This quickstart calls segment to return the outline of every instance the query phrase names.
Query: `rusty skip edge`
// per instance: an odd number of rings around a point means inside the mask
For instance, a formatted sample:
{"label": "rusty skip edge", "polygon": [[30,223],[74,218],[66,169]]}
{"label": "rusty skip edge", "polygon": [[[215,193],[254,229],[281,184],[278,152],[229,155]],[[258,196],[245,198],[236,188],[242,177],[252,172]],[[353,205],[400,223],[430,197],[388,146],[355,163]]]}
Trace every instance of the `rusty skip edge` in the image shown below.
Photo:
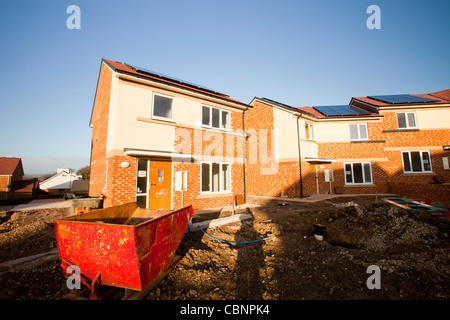
{"label": "rusty skip edge", "polygon": [[[194,212],[191,205],[183,208],[169,212],[135,225],[129,225],[113,223],[107,223],[95,221],[96,216],[103,216],[108,219],[108,208],[95,211],[106,210],[93,215],[94,211],[74,217],[69,217],[55,221],[55,229],[63,274],[67,275],[69,263],[78,266],[80,270],[82,283],[92,289],[98,283],[140,291],[143,289],[169,266]],[[123,205],[123,209],[129,209],[130,205]],[[109,211],[120,210],[119,206]]]}

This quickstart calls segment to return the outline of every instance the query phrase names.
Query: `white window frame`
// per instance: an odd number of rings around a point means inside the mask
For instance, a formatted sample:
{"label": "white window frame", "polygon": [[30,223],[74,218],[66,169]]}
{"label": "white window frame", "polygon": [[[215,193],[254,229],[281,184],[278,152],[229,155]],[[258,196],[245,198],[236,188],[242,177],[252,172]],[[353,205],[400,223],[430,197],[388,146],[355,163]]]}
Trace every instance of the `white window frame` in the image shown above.
{"label": "white window frame", "polygon": [[[414,112],[398,112],[396,113],[397,119],[397,125],[398,129],[417,129],[417,120],[416,113]],[[400,127],[399,122],[399,114],[403,114],[405,115],[406,127]],[[408,114],[413,114],[414,118],[415,125],[414,126],[410,125],[408,118]]]}
{"label": "white window frame", "polygon": [[[230,131],[231,129],[231,114],[229,110],[227,110],[207,105],[202,105],[202,117],[201,122],[203,127],[221,130]],[[215,109],[219,111],[219,127],[212,126],[212,110]],[[203,108],[209,108],[209,124],[204,124],[203,121]],[[226,128],[222,128],[222,118],[223,112],[227,113],[228,115],[228,119],[227,126]]]}
{"label": "white window frame", "polygon": [[[207,161],[201,161],[200,164],[200,194],[205,195],[215,195],[225,193],[230,193],[232,188],[231,186],[232,182],[232,170],[231,163],[229,162]],[[217,191],[212,191],[212,165],[214,164],[218,164],[220,165],[219,174],[219,190]],[[203,191],[202,185],[203,175],[203,164],[208,164],[209,166],[209,182],[210,190],[208,191]],[[229,167],[229,189],[223,189],[223,165],[228,165]]]}
{"label": "white window frame", "polygon": [[[351,141],[361,141],[367,140],[369,139],[368,134],[367,123],[356,123],[354,124],[349,124],[350,138]],[[351,135],[351,129],[350,129],[352,125],[357,127],[358,138],[352,138]],[[361,127],[364,127],[365,135],[366,133],[366,138],[361,138]]]}
{"label": "white window frame", "polygon": [[[412,174],[414,174],[433,173],[432,163],[431,158],[431,154],[429,150],[413,150],[409,151],[402,151],[401,154],[402,163],[403,169],[403,173]],[[411,155],[412,152],[418,152],[420,153],[420,157],[421,171],[414,171],[413,169],[413,165]],[[428,155],[430,169],[425,171],[424,167],[423,158],[423,153],[427,153]],[[412,170],[406,171],[405,168],[404,158],[403,156],[404,152],[408,154],[409,162],[411,169]]]}
{"label": "white window frame", "polygon": [[[155,92],[153,92],[152,101],[152,118],[155,119],[161,120],[174,122],[174,97],[172,96],[167,95]],[[154,114],[155,100],[155,96],[158,96],[166,98],[171,99],[171,118],[164,117],[158,116]]]}
{"label": "white window frame", "polygon": [[306,140],[315,140],[314,137],[314,125],[312,123],[306,122],[305,123],[305,136]]}
{"label": "white window frame", "polygon": [[[345,185],[373,185],[373,173],[372,169],[371,162],[346,162],[342,165],[344,165],[344,175]],[[361,164],[362,166],[363,181],[362,183],[358,183],[354,182],[354,176],[353,165],[356,164]],[[347,178],[346,165],[351,165],[352,182],[347,182]],[[364,166],[365,164],[369,164],[370,172],[370,182],[366,182],[367,180],[365,173]]]}

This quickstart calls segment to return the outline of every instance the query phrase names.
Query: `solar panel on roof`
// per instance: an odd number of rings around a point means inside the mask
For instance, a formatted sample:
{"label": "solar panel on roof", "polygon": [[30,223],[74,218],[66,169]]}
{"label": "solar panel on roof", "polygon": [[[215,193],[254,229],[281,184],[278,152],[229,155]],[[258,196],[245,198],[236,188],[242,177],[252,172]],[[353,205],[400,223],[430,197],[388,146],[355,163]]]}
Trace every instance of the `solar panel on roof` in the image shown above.
{"label": "solar panel on roof", "polygon": [[370,112],[357,108],[354,107],[350,105],[332,105],[330,106],[315,106],[314,109],[315,109],[326,116],[342,116],[361,115],[365,115],[370,114]]}
{"label": "solar panel on roof", "polygon": [[368,96],[368,99],[369,98],[387,103],[392,104],[416,103],[433,102],[438,100],[420,97],[407,94],[399,94],[395,95],[386,95]]}
{"label": "solar panel on roof", "polygon": [[170,76],[143,68],[135,66],[129,64],[125,64],[128,66],[134,69],[139,72],[145,73],[150,75],[159,77],[178,82],[178,83],[183,84],[200,89],[206,91],[218,94],[229,97],[228,95],[219,92],[201,85],[186,81]]}

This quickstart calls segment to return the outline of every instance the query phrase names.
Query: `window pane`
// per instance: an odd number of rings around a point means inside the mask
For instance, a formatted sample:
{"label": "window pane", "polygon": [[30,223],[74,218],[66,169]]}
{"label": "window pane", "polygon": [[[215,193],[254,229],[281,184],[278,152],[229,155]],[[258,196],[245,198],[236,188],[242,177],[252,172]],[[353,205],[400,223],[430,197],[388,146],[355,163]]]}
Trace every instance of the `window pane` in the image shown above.
{"label": "window pane", "polygon": [[429,154],[428,152],[422,152],[422,156],[423,166],[424,171],[431,171],[431,166]]}
{"label": "window pane", "polygon": [[165,97],[157,95],[154,95],[154,104],[153,115],[155,116],[167,118],[171,119],[172,117],[172,99],[170,98]]}
{"label": "window pane", "polygon": [[365,183],[370,183],[372,182],[371,171],[371,165],[368,163],[366,163],[363,165],[364,169],[364,175]]}
{"label": "window pane", "polygon": [[362,165],[361,163],[354,163],[353,166],[353,175],[354,183],[362,183],[364,182],[363,178]]}
{"label": "window pane", "polygon": [[404,152],[402,153],[403,159],[404,171],[406,172],[410,172],[411,170],[411,166],[409,158],[409,152]]}
{"label": "window pane", "polygon": [[164,183],[164,169],[158,169],[158,183]]}
{"label": "window pane", "polygon": [[407,128],[405,113],[397,113],[398,123],[398,127],[401,128]]}
{"label": "window pane", "polygon": [[413,172],[421,172],[422,170],[421,157],[420,152],[416,151],[410,153],[411,155],[412,168]]}
{"label": "window pane", "polygon": [[367,136],[366,132],[367,134],[366,124],[361,124],[360,126],[359,124],[359,129],[360,139],[367,139]]}
{"label": "window pane", "polygon": [[305,123],[305,133],[306,139],[310,139],[309,131],[309,127],[308,123]]}
{"label": "window pane", "polygon": [[205,125],[210,125],[210,108],[208,107],[203,106],[202,111],[202,124]]}
{"label": "window pane", "polygon": [[147,201],[147,196],[137,196],[136,199],[137,207],[141,209],[145,209],[147,208],[146,199]]}
{"label": "window pane", "polygon": [[314,134],[313,125],[311,124],[309,124],[309,133],[310,139],[314,139]]}
{"label": "window pane", "polygon": [[220,191],[220,187],[219,183],[220,179],[220,164],[216,163],[213,163],[212,166],[212,190],[213,192],[217,192]]}
{"label": "window pane", "polygon": [[219,128],[220,118],[220,111],[218,109],[212,108],[212,127]]}
{"label": "window pane", "polygon": [[413,113],[409,113],[407,114],[408,118],[408,127],[416,127],[415,116],[415,114]]}
{"label": "window pane", "polygon": [[210,191],[210,165],[207,163],[203,163],[201,169],[201,175],[202,187],[202,191]]}
{"label": "window pane", "polygon": [[346,164],[345,167],[345,171],[346,181],[347,183],[351,183],[353,182],[352,177],[352,168],[351,164]]}
{"label": "window pane", "polygon": [[229,112],[227,111],[222,111],[222,117],[221,122],[222,120],[221,128],[226,129],[230,128],[229,127]]}
{"label": "window pane", "polygon": [[229,191],[230,189],[230,165],[228,164],[222,164],[222,172],[223,190]]}
{"label": "window pane", "polygon": [[353,124],[351,124],[350,127],[350,136],[351,140],[355,140],[359,138],[358,132],[358,128],[357,125]]}
{"label": "window pane", "polygon": [[146,193],[147,191],[147,160],[142,159],[138,159],[138,163],[137,182],[137,188],[136,193]]}

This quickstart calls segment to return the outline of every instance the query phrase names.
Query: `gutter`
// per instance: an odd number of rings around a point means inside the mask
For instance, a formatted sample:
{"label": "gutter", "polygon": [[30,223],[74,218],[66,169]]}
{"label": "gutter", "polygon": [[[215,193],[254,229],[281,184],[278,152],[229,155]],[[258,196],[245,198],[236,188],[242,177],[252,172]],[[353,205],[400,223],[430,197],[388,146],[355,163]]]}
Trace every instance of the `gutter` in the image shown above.
{"label": "gutter", "polygon": [[243,199],[244,197],[244,202],[245,204],[247,199],[246,188],[246,150],[245,146],[246,144],[246,138],[247,136],[245,130],[245,113],[249,108],[248,106],[242,113],[242,117],[243,137],[243,182],[244,192]]}
{"label": "gutter", "polygon": [[299,120],[302,115],[301,113],[297,113],[297,128],[298,148],[299,166],[299,172],[300,190],[300,198],[303,198],[303,181],[302,176],[301,157],[301,148],[300,143],[301,145],[300,137]]}

